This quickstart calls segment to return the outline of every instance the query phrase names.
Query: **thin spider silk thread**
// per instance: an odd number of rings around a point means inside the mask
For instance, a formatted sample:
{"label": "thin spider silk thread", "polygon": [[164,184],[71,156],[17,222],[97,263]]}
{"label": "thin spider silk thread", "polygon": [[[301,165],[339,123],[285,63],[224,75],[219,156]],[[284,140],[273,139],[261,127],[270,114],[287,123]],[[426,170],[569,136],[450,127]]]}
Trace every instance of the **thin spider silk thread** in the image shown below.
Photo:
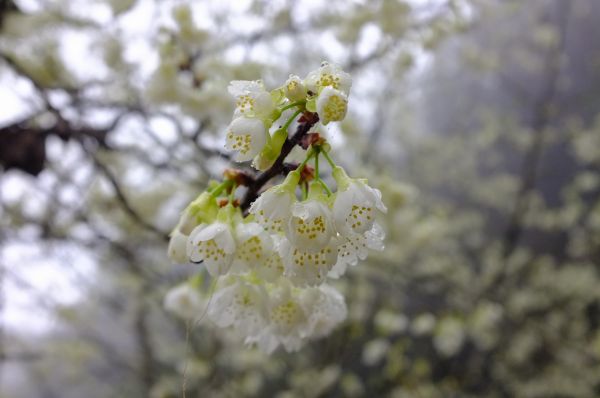
{"label": "thin spider silk thread", "polygon": [[187,375],[190,357],[190,344],[189,340],[190,336],[190,332],[192,328],[196,328],[205,316],[207,313],[212,301],[216,284],[216,280],[211,287],[209,299],[204,311],[200,317],[196,320],[192,322],[190,319],[186,320],[186,329],[185,344],[186,348],[185,353],[185,362],[182,377],[182,398],[186,398],[187,384]]}

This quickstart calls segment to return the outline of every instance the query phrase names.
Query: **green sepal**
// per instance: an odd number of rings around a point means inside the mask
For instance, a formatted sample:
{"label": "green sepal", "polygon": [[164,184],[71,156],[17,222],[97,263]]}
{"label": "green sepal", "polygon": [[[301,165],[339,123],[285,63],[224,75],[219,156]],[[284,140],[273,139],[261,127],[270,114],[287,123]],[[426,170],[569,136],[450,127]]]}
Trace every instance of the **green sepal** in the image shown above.
{"label": "green sepal", "polygon": [[337,190],[340,191],[345,191],[348,187],[352,181],[352,180],[347,174],[343,168],[339,166],[337,166],[332,170],[332,175],[335,180],[337,184]]}
{"label": "green sepal", "polygon": [[281,149],[285,141],[288,137],[288,134],[286,130],[282,129],[279,129],[274,132],[272,137],[271,138],[271,144],[272,150],[276,155],[276,157],[278,157],[281,151]]}
{"label": "green sepal", "polygon": [[205,223],[209,223],[215,220],[218,210],[218,206],[215,197],[206,191],[201,194],[193,201],[189,204],[185,211],[191,217],[193,217],[197,224]]}
{"label": "green sepal", "polygon": [[305,105],[307,110],[313,113],[317,112],[316,103],[317,98],[318,97],[314,96],[307,100],[306,105]]}
{"label": "green sepal", "polygon": [[261,151],[254,160],[253,165],[255,168],[262,171],[267,169],[272,166],[275,161],[280,155],[282,146],[287,138],[287,132],[283,129],[277,129],[273,134],[273,136],[269,136],[266,144]]}
{"label": "green sepal", "polygon": [[233,221],[235,216],[236,208],[232,205],[231,204],[227,204],[227,205],[219,209],[216,218],[217,221],[222,223],[231,224]]}
{"label": "green sepal", "polygon": [[207,191],[211,191],[217,187],[220,183],[219,181],[215,180],[210,180],[208,184]]}
{"label": "green sepal", "polygon": [[272,147],[272,142],[268,142],[264,147],[260,153],[255,157],[252,164],[254,168],[258,170],[263,171],[271,167],[277,158],[279,154],[274,151]]}
{"label": "green sepal", "polygon": [[274,109],[267,120],[262,120],[265,122],[265,126],[266,126],[268,130],[273,124],[276,121],[281,117],[282,113],[283,112],[279,109]]}
{"label": "green sepal", "polygon": [[189,235],[196,226],[205,223],[211,223],[215,218],[218,211],[218,206],[214,197],[207,191],[201,194],[185,208],[176,227],[171,232],[169,236],[173,237],[176,232],[179,232],[185,235]]}
{"label": "green sepal", "polygon": [[280,192],[284,192],[287,191],[292,194],[294,194],[297,186],[299,184],[301,176],[300,172],[298,170],[294,170],[288,174],[284,180],[279,186],[279,188]]}
{"label": "green sepal", "polygon": [[327,193],[319,181],[314,180],[310,183],[308,197],[309,200],[316,200],[327,203],[329,202],[329,199]]}

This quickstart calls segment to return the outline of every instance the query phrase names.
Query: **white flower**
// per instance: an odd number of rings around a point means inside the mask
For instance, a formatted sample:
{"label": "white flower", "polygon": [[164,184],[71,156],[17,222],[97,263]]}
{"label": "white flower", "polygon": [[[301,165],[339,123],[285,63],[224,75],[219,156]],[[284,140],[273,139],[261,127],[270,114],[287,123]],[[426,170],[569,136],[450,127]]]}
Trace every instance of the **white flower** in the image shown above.
{"label": "white flower", "polygon": [[321,284],[325,279],[327,275],[337,262],[338,256],[338,240],[334,238],[330,240],[329,244],[316,251],[311,248],[300,248],[291,244],[285,238],[282,242],[280,249],[280,253],[285,269],[284,275],[297,286],[308,286]]}
{"label": "white flower", "polygon": [[342,70],[340,66],[323,62],[320,68],[309,73],[305,79],[304,83],[308,90],[312,91],[315,94],[320,94],[324,88],[329,87],[340,91],[346,95],[348,95],[352,84],[352,80],[350,75]]}
{"label": "white flower", "polygon": [[336,234],[331,213],[327,205],[318,199],[310,199],[305,201],[296,203],[292,206],[292,213],[287,226],[286,235],[291,244],[303,251],[313,252],[317,252],[327,246],[330,241]]}
{"label": "white flower", "polygon": [[383,251],[385,247],[384,243],[385,237],[385,232],[381,226],[377,223],[374,223],[371,230],[365,232],[364,235],[367,243],[367,247],[372,250]]}
{"label": "white flower", "polygon": [[333,171],[333,175],[338,185],[338,191],[333,206],[333,216],[336,227],[341,234],[346,234],[350,232],[363,233],[371,229],[374,223],[375,213],[375,208],[385,214],[387,210],[381,199],[381,192],[367,185],[364,180],[349,178],[341,167],[336,167]]}
{"label": "white flower", "polygon": [[344,119],[346,115],[348,102],[346,94],[329,86],[324,88],[317,98],[316,106],[317,112],[323,125],[327,125],[330,121],[340,121]]}
{"label": "white flower", "polygon": [[292,204],[297,200],[294,196],[286,192],[279,190],[277,185],[264,192],[251,206],[250,213],[254,215],[258,223],[264,226],[265,229],[272,233],[283,232],[283,227],[287,222],[291,214],[291,210]]}
{"label": "white flower", "polygon": [[191,261],[196,262],[203,262],[210,275],[214,277],[227,273],[231,266],[235,254],[236,244],[229,224],[222,222],[217,222],[210,224],[201,224],[192,231],[187,242],[187,254]]}
{"label": "white flower", "polygon": [[200,316],[205,309],[205,302],[199,293],[193,288],[189,284],[185,283],[169,290],[165,296],[163,304],[166,310],[184,319],[192,319],[195,317]]}
{"label": "white flower", "polygon": [[168,249],[168,255],[171,260],[176,263],[187,263],[189,259],[186,252],[187,241],[190,234],[194,228],[203,222],[212,222],[217,214],[218,209],[215,198],[209,192],[202,192],[195,200],[190,203],[182,213],[177,225],[171,233]]}
{"label": "white flower", "polygon": [[290,76],[283,87],[283,91],[285,96],[291,101],[297,101],[305,99],[307,94],[307,90],[302,81],[298,76],[294,75],[290,75]]}
{"label": "white flower", "polygon": [[273,251],[273,244],[271,238],[259,224],[255,222],[237,224],[235,231],[236,245],[236,249],[231,271],[242,273],[261,267],[261,265],[271,258]]}
{"label": "white flower", "polygon": [[292,287],[287,283],[283,281],[278,289],[274,292],[270,298],[269,313],[269,325],[259,333],[246,339],[246,343],[257,343],[260,349],[269,354],[271,354],[281,343],[287,352],[299,351],[304,341],[303,336],[307,326],[308,317],[298,300],[293,293]]}
{"label": "white flower", "polygon": [[343,241],[337,248],[337,261],[335,265],[328,274],[329,277],[336,279],[345,274],[348,265],[355,266],[359,260],[365,260],[368,255],[368,249],[380,251],[384,249],[385,232],[378,223],[374,223],[371,229],[362,234],[351,232],[339,237]]}
{"label": "white flower", "polygon": [[338,185],[338,190],[333,206],[333,216],[336,228],[340,235],[341,243],[338,247],[338,260],[328,276],[336,279],[345,273],[348,265],[356,265],[358,261],[366,259],[369,249],[382,251],[384,247],[383,242],[386,233],[375,221],[375,210],[385,213],[387,210],[381,199],[381,192],[367,185],[364,180],[349,178],[341,167],[335,167],[332,174]]}
{"label": "white flower", "polygon": [[308,315],[307,329],[303,331],[306,337],[315,338],[326,336],[331,333],[338,324],[345,320],[347,316],[347,309],[344,298],[339,292],[329,285],[322,285],[317,288],[310,288],[303,291],[300,298],[303,308]]}
{"label": "white flower", "polygon": [[234,119],[227,129],[226,138],[226,143],[225,147],[230,150],[237,151],[234,160],[241,162],[250,160],[260,153],[266,144],[268,131],[263,121],[259,119],[242,116]]}
{"label": "white flower", "polygon": [[298,183],[300,177],[299,173],[293,172],[288,174],[285,180],[282,184],[275,186],[262,193],[252,204],[249,211],[255,216],[256,221],[264,227],[269,233],[278,233],[283,232],[291,215],[291,211],[292,205],[296,202],[295,189]]}
{"label": "white flower", "polygon": [[267,326],[267,300],[268,296],[262,287],[258,285],[250,283],[240,278],[234,277],[229,277],[225,282],[227,285],[216,292],[213,298],[213,302],[208,311],[208,317],[220,327],[228,327],[233,326],[237,331],[246,336],[255,335]]}
{"label": "white flower", "polygon": [[186,252],[186,248],[188,236],[183,234],[177,227],[171,234],[169,243],[168,248],[168,255],[171,260],[176,263],[180,264],[188,262],[188,257]]}
{"label": "white flower", "polygon": [[273,246],[272,250],[266,253],[264,261],[254,268],[257,277],[267,282],[275,282],[284,274],[284,267],[283,262],[279,253],[279,248],[281,244],[281,241],[285,239],[277,235],[272,235],[271,238],[273,242]]}
{"label": "white flower", "polygon": [[243,115],[249,117],[255,117],[264,120],[269,120],[275,108],[271,95],[264,87],[262,81],[231,81],[228,88],[228,92],[236,98],[236,109],[235,111],[237,115]]}
{"label": "white flower", "polygon": [[287,352],[291,352],[299,350],[307,339],[323,337],[328,334],[347,317],[347,309],[342,295],[330,286],[323,285],[317,288],[297,289],[282,279],[277,289],[270,295],[269,316],[269,326],[259,333],[246,339],[246,343],[257,343],[260,349],[270,354],[281,344]]}

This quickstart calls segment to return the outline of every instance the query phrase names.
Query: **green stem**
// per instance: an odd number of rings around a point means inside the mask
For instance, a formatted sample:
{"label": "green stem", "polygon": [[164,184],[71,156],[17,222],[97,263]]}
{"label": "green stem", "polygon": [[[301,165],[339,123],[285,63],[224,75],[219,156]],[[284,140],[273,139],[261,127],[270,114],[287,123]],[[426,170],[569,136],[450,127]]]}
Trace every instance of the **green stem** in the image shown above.
{"label": "green stem", "polygon": [[306,182],[305,181],[302,185],[302,196],[303,200],[306,200],[308,196],[308,183]]}
{"label": "green stem", "polygon": [[332,192],[325,182],[320,178],[319,167],[319,156],[321,153],[325,153],[320,147],[316,147],[315,150],[316,154],[315,159],[315,181],[317,181],[324,189],[330,197],[332,194]]}
{"label": "green stem", "polygon": [[221,192],[229,187],[234,182],[230,180],[226,180],[221,183],[211,190],[208,192],[214,197],[215,197],[219,196]]}
{"label": "green stem", "polygon": [[293,107],[301,105],[305,105],[306,101],[307,100],[298,100],[300,101],[293,102],[288,104],[280,109],[282,112]]}
{"label": "green stem", "polygon": [[237,187],[235,183],[233,183],[230,189],[229,196],[228,194],[229,204],[233,205],[233,203],[235,199],[235,192]]}
{"label": "green stem", "polygon": [[297,167],[298,172],[301,172],[308,162],[315,154],[316,153],[314,149],[312,147],[308,152],[306,157],[302,163]]}
{"label": "green stem", "polygon": [[327,151],[321,151],[321,152],[324,156],[327,161],[331,166],[333,168],[337,167],[336,166],[335,162],[332,160]]}
{"label": "green stem", "polygon": [[289,118],[281,129],[282,130],[287,132],[287,129],[289,126],[299,114],[303,112],[303,111],[299,109]]}
{"label": "green stem", "polygon": [[332,192],[325,182],[319,178],[319,179],[316,180],[324,189],[327,193],[329,197],[330,196],[332,195]]}

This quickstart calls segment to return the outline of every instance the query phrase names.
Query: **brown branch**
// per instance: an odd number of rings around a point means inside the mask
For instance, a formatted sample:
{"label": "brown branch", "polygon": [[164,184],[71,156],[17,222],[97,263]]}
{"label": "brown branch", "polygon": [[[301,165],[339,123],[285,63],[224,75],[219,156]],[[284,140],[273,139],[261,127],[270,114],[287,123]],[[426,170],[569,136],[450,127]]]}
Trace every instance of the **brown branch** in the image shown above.
{"label": "brown branch", "polygon": [[19,62],[10,55],[5,53],[0,53],[0,60],[4,61],[17,75],[29,81],[37,92],[43,102],[46,109],[53,114],[54,114],[59,121],[64,121],[64,120],[59,110],[53,106],[49,99],[47,94],[46,89],[35,77],[30,75],[23,66],[19,64]]}
{"label": "brown branch", "polygon": [[3,26],[4,18],[8,16],[11,13],[20,13],[20,11],[19,7],[15,4],[13,0],[0,0],[0,28]]}
{"label": "brown branch", "polygon": [[[143,298],[140,302],[136,312],[134,324],[134,329],[138,339],[137,339],[139,354],[139,362],[141,377],[142,387],[144,390],[144,396],[150,396],[151,389],[155,383],[156,375],[156,360],[150,334],[150,329],[148,323],[148,313],[149,309],[147,304],[145,304]],[[149,288],[144,289],[149,291]]]}
{"label": "brown branch", "polygon": [[144,218],[140,215],[134,209],[125,195],[116,177],[109,168],[100,161],[92,154],[91,155],[95,165],[109,181],[115,192],[117,198],[123,209],[136,223],[144,228],[153,232],[159,236],[165,241],[169,240],[168,234],[160,230],[153,225],[144,220]]}
{"label": "brown branch", "polygon": [[268,181],[277,175],[289,171],[284,162],[286,158],[292,150],[319,120],[318,114],[309,112],[305,112],[299,120],[300,122],[294,135],[286,140],[283,145],[279,156],[271,167],[267,170],[260,174],[249,184],[248,189],[240,206],[243,211],[247,210],[251,204],[258,196],[260,191]]}
{"label": "brown branch", "polygon": [[523,161],[520,184],[515,201],[503,239],[503,255],[506,259],[513,253],[523,233],[523,220],[529,209],[529,194],[536,185],[546,139],[547,128],[551,121],[552,111],[556,104],[556,97],[561,68],[560,57],[566,45],[566,38],[570,6],[569,2],[562,2],[558,4],[557,14],[559,19],[556,24],[560,34],[560,39],[557,47],[551,50],[547,57],[544,86],[534,106],[531,127],[535,135]]}

